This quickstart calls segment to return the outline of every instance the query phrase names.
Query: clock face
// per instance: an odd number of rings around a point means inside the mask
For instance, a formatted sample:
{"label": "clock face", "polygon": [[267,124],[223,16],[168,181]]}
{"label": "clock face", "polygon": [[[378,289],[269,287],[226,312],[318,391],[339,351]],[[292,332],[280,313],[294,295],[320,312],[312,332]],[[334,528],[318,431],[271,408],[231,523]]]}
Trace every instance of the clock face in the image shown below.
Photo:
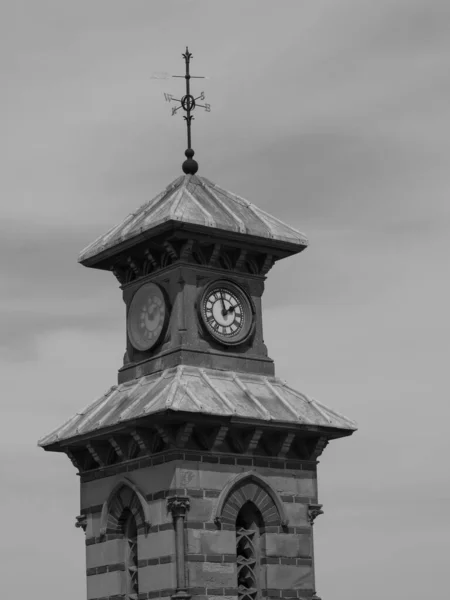
{"label": "clock face", "polygon": [[129,338],[134,348],[141,351],[148,350],[154,346],[161,336],[167,317],[167,306],[161,289],[155,283],[148,283],[141,286],[134,295],[129,308],[127,325]]}
{"label": "clock face", "polygon": [[250,332],[253,321],[253,313],[251,305],[244,291],[236,285],[229,282],[222,281],[213,283],[206,289],[202,297],[201,304],[201,316],[210,334],[220,342],[231,345],[240,343],[244,341]]}

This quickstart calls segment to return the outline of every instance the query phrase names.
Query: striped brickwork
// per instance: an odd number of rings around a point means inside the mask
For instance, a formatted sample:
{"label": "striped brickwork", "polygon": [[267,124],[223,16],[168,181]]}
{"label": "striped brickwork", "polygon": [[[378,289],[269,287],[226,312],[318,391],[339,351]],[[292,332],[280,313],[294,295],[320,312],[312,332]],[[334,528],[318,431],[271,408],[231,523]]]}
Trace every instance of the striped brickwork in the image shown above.
{"label": "striped brickwork", "polygon": [[[89,498],[93,504],[84,503],[81,513],[87,520],[86,541],[88,600],[112,598],[119,599],[123,593],[124,563],[121,552],[123,541],[120,531],[120,513],[126,505],[134,511],[138,525],[139,573],[139,599],[168,598],[176,592],[176,554],[174,526],[171,514],[167,510],[167,500],[173,496],[190,498],[190,507],[186,514],[185,529],[185,565],[188,591],[194,600],[208,600],[225,596],[236,599],[236,551],[235,520],[242,504],[250,500],[259,508],[264,520],[264,526],[261,530],[261,566],[264,585],[263,595],[268,598],[296,598],[307,600],[313,597],[314,586],[312,528],[308,515],[308,506],[317,503],[315,471],[305,471],[298,478],[298,472],[267,468],[247,470],[236,465],[225,465],[219,474],[211,464],[181,463],[162,464],[157,468],[172,469],[156,473],[147,468],[135,478],[133,471],[126,476],[137,484],[149,510],[150,524],[146,527],[140,506],[134,494],[126,485],[117,488],[121,475],[83,483],[82,501]],[[100,533],[103,504],[113,489],[117,491],[115,497],[109,500],[110,511],[106,533]],[[258,471],[262,471],[265,484],[270,485],[271,494],[254,478]],[[175,486],[158,489],[159,482],[168,481]],[[238,477],[242,478],[224,494],[227,487]],[[282,508],[283,518],[274,499],[275,495]],[[174,487],[181,482],[182,487]]]}

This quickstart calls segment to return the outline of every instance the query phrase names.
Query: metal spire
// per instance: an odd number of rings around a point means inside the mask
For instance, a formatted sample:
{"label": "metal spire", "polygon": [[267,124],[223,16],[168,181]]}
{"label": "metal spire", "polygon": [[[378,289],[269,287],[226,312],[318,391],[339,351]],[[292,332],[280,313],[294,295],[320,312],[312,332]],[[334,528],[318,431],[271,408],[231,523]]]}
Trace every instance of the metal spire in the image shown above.
{"label": "metal spire", "polygon": [[182,54],[186,65],[186,71],[185,75],[181,76],[174,75],[173,77],[184,77],[186,81],[186,94],[180,99],[176,99],[170,94],[166,93],[164,94],[166,101],[170,102],[174,101],[180,103],[180,105],[172,108],[172,116],[176,114],[181,107],[185,112],[184,118],[187,126],[187,148],[185,152],[186,159],[182,166],[184,173],[189,174],[195,174],[198,169],[198,163],[193,159],[194,153],[191,144],[191,122],[194,118],[191,113],[197,106],[203,108],[210,113],[210,104],[206,103],[203,105],[197,103],[198,100],[205,101],[205,95],[203,91],[196,99],[190,92],[190,78],[205,78],[202,76],[191,76],[189,70],[190,61],[193,57],[186,46],[186,52]]}

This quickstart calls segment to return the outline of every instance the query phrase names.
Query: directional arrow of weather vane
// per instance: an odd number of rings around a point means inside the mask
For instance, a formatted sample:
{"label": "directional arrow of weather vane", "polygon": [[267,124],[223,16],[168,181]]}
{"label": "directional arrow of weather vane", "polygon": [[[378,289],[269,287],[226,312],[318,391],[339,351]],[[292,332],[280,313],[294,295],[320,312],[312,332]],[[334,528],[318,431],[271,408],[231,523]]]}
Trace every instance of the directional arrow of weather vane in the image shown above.
{"label": "directional arrow of weather vane", "polygon": [[186,94],[180,99],[174,98],[172,94],[166,93],[164,94],[166,101],[180,103],[172,108],[172,117],[176,114],[178,110],[183,109],[185,112],[184,118],[187,126],[187,146],[186,155],[188,160],[183,164],[183,170],[187,173],[193,174],[197,171],[198,167],[197,163],[192,158],[194,154],[191,143],[191,121],[195,118],[192,114],[196,107],[204,108],[209,113],[211,108],[209,103],[199,104],[198,101],[205,101],[205,95],[202,91],[198,97],[194,97],[190,91],[190,78],[206,78],[202,76],[192,76],[189,71],[190,61],[193,57],[186,46],[186,52],[182,54],[185,61],[186,69],[185,75],[174,75],[171,77],[184,77],[186,82]]}

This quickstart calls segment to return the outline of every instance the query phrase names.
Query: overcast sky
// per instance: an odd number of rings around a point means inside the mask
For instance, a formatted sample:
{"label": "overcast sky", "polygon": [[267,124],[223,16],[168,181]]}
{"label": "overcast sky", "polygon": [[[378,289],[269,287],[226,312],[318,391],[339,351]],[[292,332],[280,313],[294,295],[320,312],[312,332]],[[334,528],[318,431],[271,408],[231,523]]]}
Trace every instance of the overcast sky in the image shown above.
{"label": "overcast sky", "polygon": [[315,521],[316,587],[323,600],[421,600],[448,596],[449,524],[449,416],[450,292],[448,247],[450,223],[450,4],[448,0],[229,0],[220,2],[159,0],[0,0],[0,135],[1,191],[0,254],[2,281],[0,323],[2,411],[1,432],[2,596],[41,600],[78,600],[86,596],[84,534],[73,526],[79,510],[79,479],[68,457],[36,448],[37,440],[114,385],[125,347],[124,305],[114,276],[77,265],[77,252],[179,176],[186,144],[182,117],[172,117],[162,92],[181,94],[182,80],[152,80],[152,72],[183,73],[182,53],[187,43],[193,54],[192,73],[211,77],[194,85],[197,92],[204,90],[212,112],[195,114],[193,142],[200,173],[300,229],[311,241],[305,253],[279,263],[269,274],[264,299],[265,339],[280,378],[358,422],[359,432],[329,445],[319,464],[319,494],[325,513]]}

